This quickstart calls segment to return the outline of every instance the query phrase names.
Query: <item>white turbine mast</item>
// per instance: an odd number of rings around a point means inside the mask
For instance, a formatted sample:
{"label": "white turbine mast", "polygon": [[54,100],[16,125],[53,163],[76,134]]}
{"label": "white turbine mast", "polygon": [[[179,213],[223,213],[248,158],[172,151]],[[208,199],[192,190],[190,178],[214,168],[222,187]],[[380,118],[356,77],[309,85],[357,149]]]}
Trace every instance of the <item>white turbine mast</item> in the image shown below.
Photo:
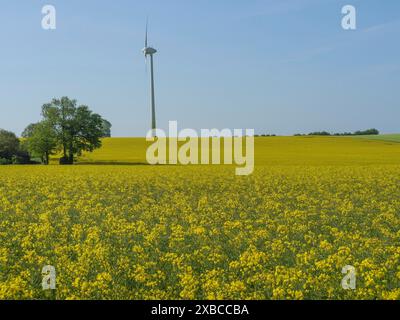
{"label": "white turbine mast", "polygon": [[145,45],[142,51],[144,53],[145,57],[146,65],[148,56],[150,56],[151,80],[150,84],[151,88],[151,107],[152,121],[151,125],[153,136],[155,136],[156,126],[155,104],[155,100],[154,79],[153,57],[153,55],[158,52],[157,51],[157,50],[149,46],[148,45],[148,20],[146,23],[145,44]]}

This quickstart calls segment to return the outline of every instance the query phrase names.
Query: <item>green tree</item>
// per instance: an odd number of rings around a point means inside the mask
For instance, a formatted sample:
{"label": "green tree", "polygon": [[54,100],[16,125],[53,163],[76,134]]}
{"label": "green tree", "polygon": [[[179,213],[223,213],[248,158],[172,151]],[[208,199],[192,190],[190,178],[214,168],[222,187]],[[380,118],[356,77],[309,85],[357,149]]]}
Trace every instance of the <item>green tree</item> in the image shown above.
{"label": "green tree", "polygon": [[38,123],[29,125],[24,131],[26,140],[24,143],[30,154],[34,157],[40,158],[43,164],[49,164],[49,159],[50,155],[54,153],[57,147],[57,136],[55,131],[53,127],[49,121],[43,121]]}
{"label": "green tree", "polygon": [[84,151],[92,151],[97,148],[101,148],[101,138],[103,134],[103,120],[100,115],[92,112],[88,106],[77,106],[77,100],[70,100],[67,96],[60,99],[53,99],[51,103],[43,105],[42,114],[44,118],[53,128],[57,142],[60,146],[64,155],[60,160],[60,164],[72,164],[74,161],[74,155],[80,155]]}
{"label": "green tree", "polygon": [[112,124],[108,121],[104,119],[102,119],[102,129],[103,131],[102,136],[103,138],[107,137],[111,137],[111,130]]}
{"label": "green tree", "polygon": [[33,124],[29,124],[24,130],[21,135],[23,138],[27,138],[31,136],[32,136],[34,130],[36,125],[38,124],[36,123],[31,123]]}
{"label": "green tree", "polygon": [[332,135],[328,132],[326,131],[323,131],[319,132],[312,132],[307,135],[311,136],[328,136]]}
{"label": "green tree", "polygon": [[20,149],[20,142],[19,140],[14,133],[1,129],[0,130],[0,158],[5,159],[11,161],[18,153]]}
{"label": "green tree", "polygon": [[356,135],[379,135],[380,133],[377,129],[373,128],[371,129],[370,129],[362,131],[357,131],[353,134]]}

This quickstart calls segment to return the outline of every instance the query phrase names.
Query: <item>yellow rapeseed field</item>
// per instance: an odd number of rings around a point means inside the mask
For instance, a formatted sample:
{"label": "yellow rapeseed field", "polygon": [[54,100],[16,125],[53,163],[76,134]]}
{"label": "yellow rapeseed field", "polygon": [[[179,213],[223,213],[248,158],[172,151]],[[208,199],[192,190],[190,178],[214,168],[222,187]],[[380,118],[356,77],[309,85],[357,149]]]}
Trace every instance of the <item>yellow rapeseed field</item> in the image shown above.
{"label": "yellow rapeseed field", "polygon": [[[256,168],[251,176],[236,176],[231,166],[144,166],[146,143],[141,139],[105,139],[103,149],[81,157],[80,162],[93,165],[57,166],[0,166],[0,299],[318,299],[400,299],[400,143],[373,141],[351,138],[277,137],[256,139]],[[42,289],[42,268],[48,264],[56,268],[56,291],[52,294]],[[342,289],[342,268],[347,265],[355,266],[356,274],[356,290]]]}

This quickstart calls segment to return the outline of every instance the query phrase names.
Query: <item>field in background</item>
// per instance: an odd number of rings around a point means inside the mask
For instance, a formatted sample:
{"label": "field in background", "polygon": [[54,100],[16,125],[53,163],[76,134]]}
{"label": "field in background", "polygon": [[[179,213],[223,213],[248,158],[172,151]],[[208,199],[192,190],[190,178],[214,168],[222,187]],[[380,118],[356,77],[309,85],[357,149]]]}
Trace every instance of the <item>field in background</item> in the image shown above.
{"label": "field in background", "polygon": [[[255,138],[255,162],[257,166],[270,165],[323,165],[332,164],[336,165],[363,164],[399,164],[400,154],[400,146],[394,142],[388,141],[375,141],[365,138],[360,139],[357,137],[265,137]],[[91,153],[87,153],[78,159],[78,163],[95,164],[146,164],[146,149],[151,143],[142,138],[107,138],[103,140],[103,147]]]}
{"label": "field in background", "polygon": [[357,136],[357,138],[359,138],[371,140],[385,141],[392,142],[400,142],[400,134],[383,134],[385,135],[363,136]]}
{"label": "field in background", "polygon": [[[343,137],[276,137],[256,139],[256,169],[252,176],[235,176],[233,168],[226,166],[179,166],[109,165],[115,163],[138,164],[145,162],[145,139],[105,139],[103,148],[80,158],[80,164],[103,163],[108,165],[42,166],[0,166],[0,299],[155,299],[400,299],[400,143]],[[57,289],[53,297],[41,289],[42,267],[53,264],[57,273]],[[357,274],[356,290],[344,290],[341,285],[342,268],[347,265],[355,266]]]}

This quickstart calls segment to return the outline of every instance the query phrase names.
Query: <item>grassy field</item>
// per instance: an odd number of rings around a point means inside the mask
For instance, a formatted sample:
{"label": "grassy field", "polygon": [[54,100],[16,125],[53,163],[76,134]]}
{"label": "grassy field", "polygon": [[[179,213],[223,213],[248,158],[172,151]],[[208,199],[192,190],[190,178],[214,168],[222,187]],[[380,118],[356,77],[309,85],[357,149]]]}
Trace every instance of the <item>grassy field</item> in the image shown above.
{"label": "grassy field", "polygon": [[[79,158],[80,166],[0,166],[0,299],[320,299],[400,299],[400,143],[343,137],[273,137],[256,139],[256,168],[251,176],[236,176],[230,166],[144,166],[146,143],[143,139],[105,139],[103,148]],[[57,289],[52,295],[42,289],[42,267],[49,264],[56,268]],[[344,290],[341,285],[342,267],[352,265],[357,273],[356,290]]]}
{"label": "grassy field", "polygon": [[385,141],[392,142],[400,142],[400,134],[386,134],[382,135],[364,136],[360,136],[356,137],[359,138],[371,140]]}

